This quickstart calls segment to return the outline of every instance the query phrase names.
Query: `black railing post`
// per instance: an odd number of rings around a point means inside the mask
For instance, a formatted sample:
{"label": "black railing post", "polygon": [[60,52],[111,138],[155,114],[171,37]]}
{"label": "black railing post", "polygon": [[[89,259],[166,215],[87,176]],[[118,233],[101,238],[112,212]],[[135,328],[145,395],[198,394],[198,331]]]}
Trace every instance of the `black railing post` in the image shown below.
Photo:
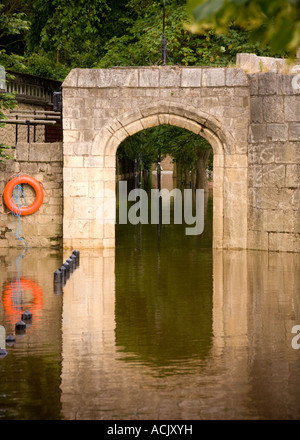
{"label": "black railing post", "polygon": [[27,143],[30,143],[30,121],[28,120],[26,120],[27,128]]}

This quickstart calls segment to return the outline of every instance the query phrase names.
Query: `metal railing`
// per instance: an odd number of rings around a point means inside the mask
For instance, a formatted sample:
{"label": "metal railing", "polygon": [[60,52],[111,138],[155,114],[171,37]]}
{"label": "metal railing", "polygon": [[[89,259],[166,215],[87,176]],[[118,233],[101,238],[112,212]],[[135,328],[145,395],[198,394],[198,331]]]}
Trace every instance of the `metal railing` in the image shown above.
{"label": "metal railing", "polygon": [[5,124],[12,124],[16,125],[16,145],[18,142],[18,128],[21,124],[27,126],[27,142],[30,143],[30,127],[33,127],[33,142],[36,142],[36,130],[37,126],[41,126],[54,125],[59,121],[61,121],[61,112],[50,111],[34,110],[18,110],[16,111],[10,110],[10,118],[1,121]]}

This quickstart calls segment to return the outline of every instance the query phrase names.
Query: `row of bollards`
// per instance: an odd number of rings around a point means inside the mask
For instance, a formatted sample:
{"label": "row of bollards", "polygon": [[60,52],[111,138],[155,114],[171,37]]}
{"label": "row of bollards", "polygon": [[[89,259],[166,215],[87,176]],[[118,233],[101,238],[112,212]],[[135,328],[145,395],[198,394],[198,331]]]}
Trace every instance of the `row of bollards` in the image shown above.
{"label": "row of bollards", "polygon": [[[18,335],[22,335],[26,333],[26,329],[28,325],[32,323],[32,314],[30,311],[26,310],[21,315],[21,320],[19,321],[15,324],[15,334]],[[5,339],[6,345],[11,346],[13,346],[16,340],[16,338],[13,334],[9,334]],[[4,358],[7,354],[7,352],[4,348],[0,348],[0,358]]]}
{"label": "row of bollards", "polygon": [[63,264],[59,269],[54,272],[54,289],[57,294],[63,293],[62,292],[62,288],[63,288],[73,272],[79,267],[80,258],[80,254],[78,250],[74,250],[72,254]]}
{"label": "row of bollards", "polygon": [[[15,326],[15,330],[16,334],[23,334],[27,331],[26,330],[27,325],[32,323],[32,314],[30,311],[26,310],[21,315],[21,320],[16,323]],[[11,337],[10,338],[10,342],[14,342]],[[14,335],[9,335],[12,336]]]}
{"label": "row of bollards", "polygon": [[[55,293],[59,294],[62,293],[62,288],[63,288],[73,272],[79,267],[80,259],[80,254],[78,250],[74,250],[72,254],[58,270],[54,272],[54,287]],[[15,334],[18,335],[23,335],[26,333],[26,329],[32,322],[32,313],[26,309],[21,315],[21,320],[15,324]],[[13,346],[16,340],[15,335],[9,334],[5,339],[5,330],[3,327],[3,342],[1,337],[0,342],[0,359],[4,358],[7,354],[7,352],[1,345],[5,345],[4,342],[4,337],[7,346]]]}

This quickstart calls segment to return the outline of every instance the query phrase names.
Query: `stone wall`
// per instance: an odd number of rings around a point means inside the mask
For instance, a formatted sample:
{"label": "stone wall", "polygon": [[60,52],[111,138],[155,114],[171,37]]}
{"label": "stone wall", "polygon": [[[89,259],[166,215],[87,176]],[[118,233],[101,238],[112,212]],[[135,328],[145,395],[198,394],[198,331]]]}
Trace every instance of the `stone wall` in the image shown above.
{"label": "stone wall", "polygon": [[[30,246],[56,246],[61,244],[62,234],[65,248],[109,248],[115,246],[115,216],[116,150],[125,138],[145,129],[166,123],[187,129],[204,137],[211,143],[214,153],[213,201],[214,205],[213,227],[214,247],[225,249],[247,249],[300,252],[300,88],[295,87],[295,75],[273,72],[246,73],[242,68],[165,67],[98,69],[74,69],[63,83],[64,169],[61,144],[18,144],[13,153],[16,159],[0,165],[1,193],[7,179],[14,173],[28,173],[43,183],[49,198],[35,214],[21,218],[22,231]],[[11,226],[11,216],[0,214],[0,247],[15,246],[17,242]]]}
{"label": "stone wall", "polygon": [[233,249],[248,249],[300,252],[300,214],[299,210],[300,148],[300,99],[299,88],[295,88],[295,74],[287,74],[288,65],[285,61],[271,60],[267,69],[266,59],[257,60],[267,72],[247,73],[244,58],[240,57],[239,62],[244,68],[220,68],[180,67],[176,66],[102,69],[73,69],[63,84],[64,122],[64,179],[67,183],[64,195],[64,246],[69,247],[114,247],[115,196],[106,196],[105,189],[115,190],[115,157],[118,146],[125,138],[145,129],[166,123],[187,129],[204,137],[210,142],[214,151],[214,190],[213,244],[214,248]]}
{"label": "stone wall", "polygon": [[[16,146],[16,124],[6,124],[4,128],[0,128],[0,136],[1,142],[8,146],[12,147]],[[22,143],[27,142],[28,130],[27,125],[18,125],[18,142]],[[40,105],[23,103],[18,103],[18,108],[15,110],[16,114],[18,110],[33,110],[31,111],[39,110],[39,111],[44,109]],[[39,124],[36,128],[36,142],[44,142],[45,138],[45,126]],[[30,139],[33,140],[34,138],[34,128],[32,125],[30,128]],[[8,111],[3,112],[7,115],[8,119],[13,119]]]}
{"label": "stone wall", "polygon": [[300,91],[292,87],[293,75],[270,73],[249,74],[250,86],[251,117],[249,131],[248,161],[249,167],[249,195],[248,248],[276,251],[283,251],[300,252]]}
{"label": "stone wall", "polygon": [[[44,201],[41,207],[33,215],[21,216],[20,223],[22,235],[30,247],[56,247],[61,246],[62,240],[62,221],[63,207],[62,194],[63,190],[62,173],[63,170],[62,143],[54,143],[50,144],[34,143],[30,144],[24,143],[19,143],[14,150],[10,151],[12,159],[0,164],[0,192],[2,193],[7,182],[11,177],[18,173],[30,175],[41,183],[44,189]],[[17,218],[11,214],[2,202],[0,217],[0,248],[13,247],[23,244],[16,238],[18,223]],[[31,204],[35,198],[35,194],[32,188],[27,184],[22,187],[24,187],[26,199],[26,205]]]}

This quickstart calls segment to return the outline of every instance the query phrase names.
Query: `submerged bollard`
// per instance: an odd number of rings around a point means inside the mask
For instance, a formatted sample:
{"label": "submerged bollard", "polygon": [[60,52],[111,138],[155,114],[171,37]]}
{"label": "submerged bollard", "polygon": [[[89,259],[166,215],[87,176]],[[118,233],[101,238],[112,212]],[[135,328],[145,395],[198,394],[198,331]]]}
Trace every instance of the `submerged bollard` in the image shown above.
{"label": "submerged bollard", "polygon": [[54,293],[57,295],[61,295],[63,292],[63,284],[61,283],[55,283],[54,286]]}
{"label": "submerged bollard", "polygon": [[2,359],[7,355],[7,351],[5,349],[1,348],[0,349],[0,359]]}
{"label": "submerged bollard", "polygon": [[75,271],[77,267],[77,258],[73,253],[70,257],[71,261],[72,259],[73,265],[73,271]]}
{"label": "submerged bollard", "polygon": [[21,320],[24,321],[31,321],[32,319],[32,313],[29,311],[27,310],[23,312],[21,316]]}
{"label": "submerged bollard", "polygon": [[73,255],[77,256],[76,257],[76,267],[79,267],[80,256],[80,252],[77,250],[73,250]]}
{"label": "submerged bollard", "polygon": [[25,322],[21,320],[22,321],[17,322],[15,325],[15,327],[16,333],[21,334],[26,332],[26,326]]}
{"label": "submerged bollard", "polygon": [[66,281],[66,270],[65,266],[62,266],[58,269],[61,271],[62,275],[62,283],[64,284]]}
{"label": "submerged bollard", "polygon": [[67,261],[62,265],[65,267],[66,271],[66,280],[68,280],[70,276],[70,265]]}
{"label": "submerged bollard", "polygon": [[73,260],[70,258],[69,257],[66,261],[69,263],[70,267],[70,273],[73,273],[74,268],[73,265]]}
{"label": "submerged bollard", "polygon": [[62,283],[63,281],[62,273],[59,269],[55,271],[54,274],[54,282],[57,283]]}
{"label": "submerged bollard", "polygon": [[15,336],[12,334],[11,334],[7,336],[6,339],[6,343],[8,346],[12,346],[16,340]]}

